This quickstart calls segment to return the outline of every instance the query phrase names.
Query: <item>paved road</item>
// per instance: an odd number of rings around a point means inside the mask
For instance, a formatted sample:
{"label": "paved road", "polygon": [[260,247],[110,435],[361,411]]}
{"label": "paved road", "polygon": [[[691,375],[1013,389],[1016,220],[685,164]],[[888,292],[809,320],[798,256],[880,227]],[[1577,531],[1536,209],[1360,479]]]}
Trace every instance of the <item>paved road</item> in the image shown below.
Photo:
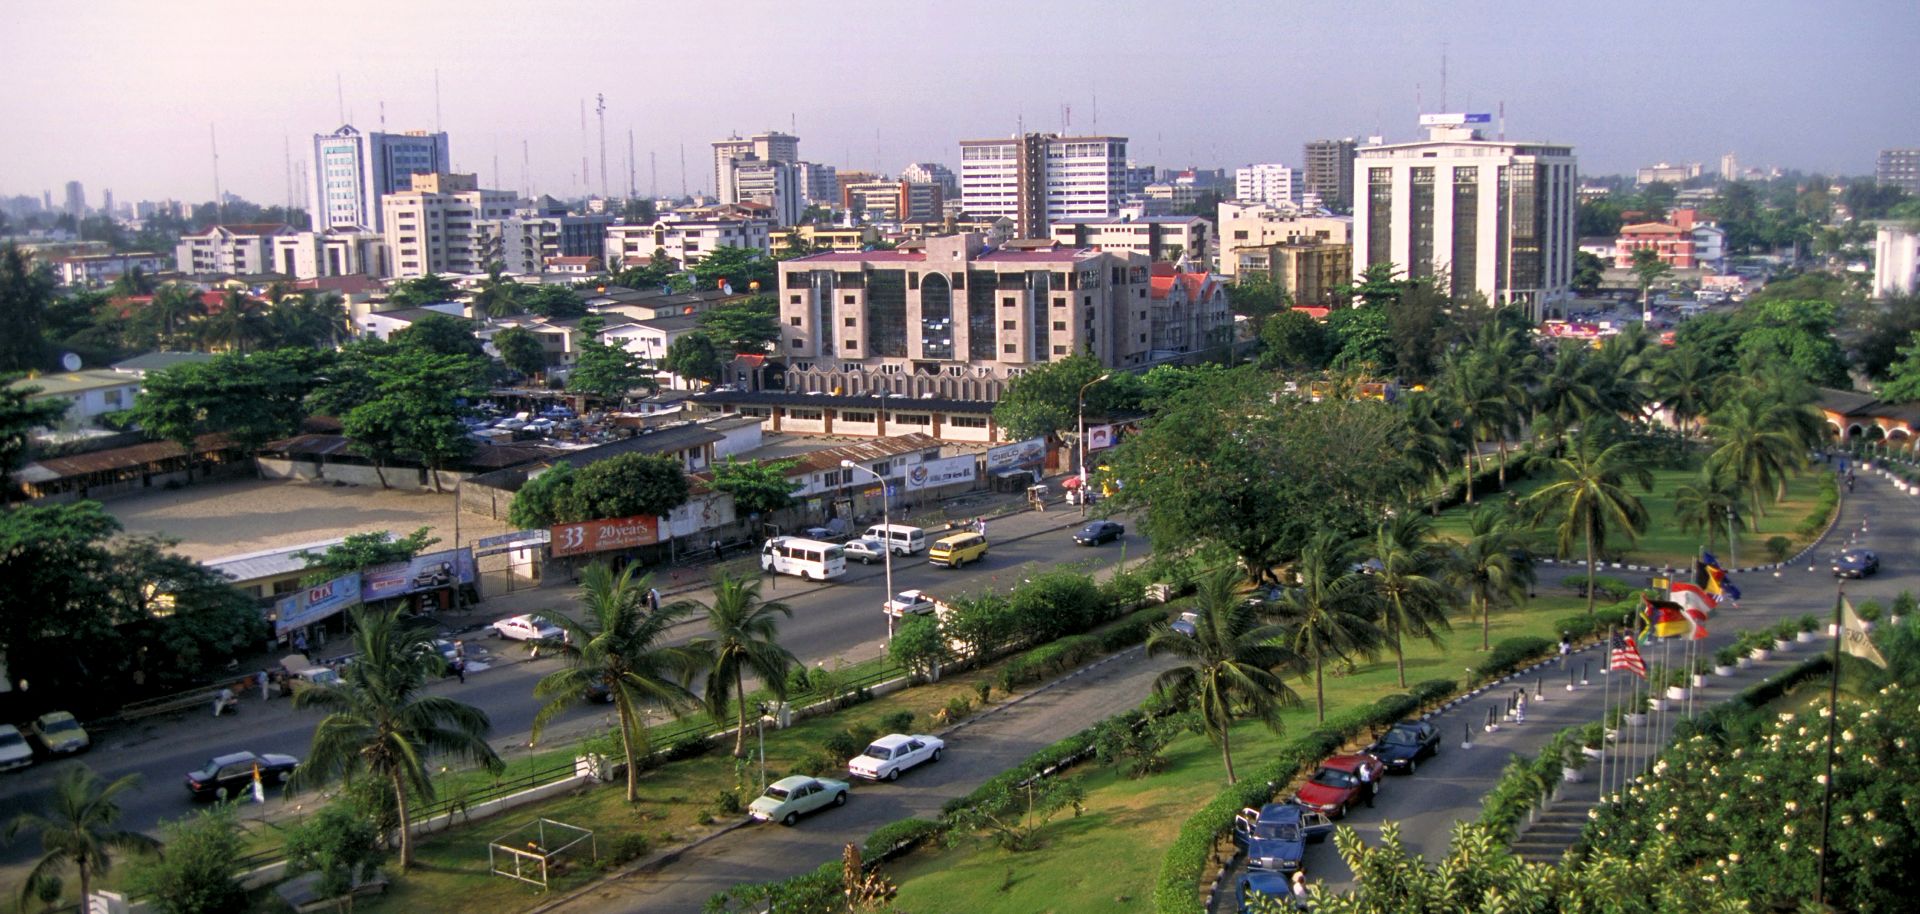
{"label": "paved road", "polygon": [[[1592,660],[1591,686],[1567,693],[1567,673],[1551,667],[1542,674],[1546,702],[1532,706],[1524,725],[1504,724],[1497,734],[1481,732],[1489,707],[1504,706],[1504,692],[1489,692],[1435,718],[1444,736],[1440,756],[1421,765],[1416,776],[1391,778],[1383,785],[1376,809],[1359,809],[1345,821],[1371,842],[1377,840],[1382,821],[1398,821],[1405,846],[1434,862],[1444,857],[1455,821],[1478,818],[1482,799],[1512,754],[1535,752],[1554,733],[1571,725],[1600,719],[1604,702],[1601,651],[1596,648],[1575,655],[1575,668]],[[1904,589],[1920,590],[1920,567],[1913,544],[1920,540],[1920,499],[1898,493],[1884,477],[1861,475],[1829,537],[1813,552],[1815,571],[1809,572],[1806,556],[1775,578],[1771,573],[1751,572],[1733,576],[1743,592],[1741,607],[1719,611],[1709,623],[1706,657],[1744,631],[1810,613],[1830,618],[1836,591],[1827,556],[1851,542],[1881,552],[1884,571],[1872,578],[1848,583],[1847,592],[1856,605],[1872,598],[1887,606]],[[1352,888],[1352,875],[1330,841],[1310,847],[1304,862],[1310,878],[1336,891]],[[1831,643],[1822,638],[1763,670],[1756,668],[1726,681],[1715,677],[1704,693],[1705,702],[1718,701]],[[1461,749],[1464,731],[1473,728],[1474,748]],[[1645,648],[1649,664],[1661,660],[1657,646]],[[1525,676],[1505,688],[1524,684],[1533,695],[1533,679]],[[1233,910],[1225,897],[1217,900],[1215,911]]]}
{"label": "paved road", "polygon": [[[77,761],[46,763],[0,776],[0,822],[37,805],[60,767],[85,762],[107,779],[138,772],[144,783],[123,802],[123,827],[152,832],[161,821],[185,815],[195,807],[181,784],[183,775],[215,755],[238,750],[305,755],[317,717],[309,712],[295,712],[286,699],[260,703],[256,692],[243,697],[240,715],[213,719],[209,710],[153,719],[97,736],[97,745]],[[1120,562],[1124,549],[1115,544],[1086,549],[1075,548],[1069,533],[1080,524],[1078,513],[1057,508],[1044,513],[1026,512],[991,520],[988,534],[994,544],[987,560],[957,571],[927,565],[924,554],[894,563],[895,589],[919,588],[942,595],[985,589],[1008,590],[1036,567],[1079,561],[1098,574]],[[859,661],[882,653],[886,636],[883,567],[853,565],[845,578],[822,586],[791,577],[775,578],[764,596],[790,604],[795,614],[782,623],[783,643],[808,665]],[[552,658],[529,661],[516,643],[480,638],[472,643],[493,649],[499,662],[482,672],[470,673],[464,685],[449,679],[428,687],[482,707],[492,718],[495,747],[505,756],[525,752],[536,704],[531,691],[536,680],[560,667]],[[550,588],[487,601],[466,617],[475,627],[509,614],[570,605],[572,588]],[[551,745],[613,724],[603,707],[584,705],[552,723],[542,740]],[[29,838],[0,849],[0,867],[18,864],[36,854],[38,842]],[[286,804],[276,798],[264,806],[246,808],[248,817],[276,817],[286,812]],[[1123,554],[1128,561],[1147,555],[1145,537],[1128,534]],[[702,632],[699,624],[689,623],[677,634],[690,638]]]}
{"label": "paved road", "polygon": [[846,807],[824,811],[790,829],[772,824],[753,825],[725,834],[690,852],[661,871],[635,874],[596,885],[541,914],[612,914],[616,912],[696,912],[712,894],[738,884],[769,881],[803,873],[839,856],[846,841],[858,842],[877,827],[908,817],[934,818],[946,801],[962,796],[1040,748],[1082,728],[1138,705],[1148,695],[1153,678],[1171,662],[1164,658],[1146,659],[1136,647],[950,733],[942,762],[912,771],[893,784],[856,784]]}

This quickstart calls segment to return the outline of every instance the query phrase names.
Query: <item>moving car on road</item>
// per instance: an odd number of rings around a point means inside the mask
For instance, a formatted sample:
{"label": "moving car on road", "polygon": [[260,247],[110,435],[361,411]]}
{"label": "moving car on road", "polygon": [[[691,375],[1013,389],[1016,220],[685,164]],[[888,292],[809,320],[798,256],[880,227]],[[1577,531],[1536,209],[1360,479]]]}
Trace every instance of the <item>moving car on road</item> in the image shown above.
{"label": "moving car on road", "polygon": [[28,766],[34,761],[32,749],[19,729],[12,724],[0,724],[0,770],[11,770]]}
{"label": "moving car on road", "polygon": [[1327,816],[1291,803],[1266,804],[1258,810],[1244,809],[1235,819],[1234,840],[1247,848],[1249,869],[1287,874],[1299,868],[1308,842],[1322,840],[1333,831],[1333,824]]}
{"label": "moving car on road", "polygon": [[860,755],[848,762],[849,775],[870,780],[896,780],[901,772],[925,762],[938,761],[944,748],[944,740],[926,735],[889,734],[876,740]]}
{"label": "moving car on road", "polygon": [[767,540],[761,551],[761,567],[763,571],[781,574],[787,574],[818,581],[839,577],[845,573],[846,557],[843,548],[836,544],[790,536],[779,536]]}
{"label": "moving car on road", "polygon": [[1074,541],[1083,546],[1093,546],[1124,537],[1125,530],[1123,525],[1110,521],[1100,520],[1088,523],[1073,535]]}
{"label": "moving car on road", "polygon": [[[1362,791],[1368,789],[1377,791],[1385,766],[1374,756],[1366,754],[1351,754],[1332,757],[1324,761],[1315,773],[1296,795],[1300,805],[1336,819],[1344,817],[1355,805],[1366,801],[1367,797]],[[1361,772],[1364,768],[1371,787],[1361,781]]]}
{"label": "moving car on road", "polygon": [[847,782],[824,778],[801,776],[791,776],[772,783],[762,796],[753,801],[749,809],[749,817],[757,821],[778,822],[789,827],[796,824],[800,816],[830,806],[840,806],[845,804],[850,786]]}
{"label": "moving car on road", "polygon": [[885,614],[897,618],[901,618],[907,615],[923,615],[935,612],[938,600],[920,590],[905,590],[886,602],[883,607]]}
{"label": "moving car on road", "polygon": [[70,712],[54,711],[42,715],[33,721],[30,728],[34,736],[49,753],[56,755],[73,754],[90,748],[90,737]]}
{"label": "moving car on road", "polygon": [[1838,554],[1834,559],[1833,570],[1834,577],[1849,578],[1863,578],[1877,572],[1879,567],[1878,555],[1874,551],[1865,549],[1848,549]]}
{"label": "moving car on road", "polygon": [[202,768],[185,775],[186,786],[195,800],[222,799],[237,796],[250,789],[257,768],[262,785],[273,786],[284,784],[300,760],[289,755],[269,754],[257,755],[251,752],[241,751],[211,758]]}
{"label": "moving car on road", "polygon": [[512,640],[560,640],[565,633],[552,623],[537,619],[531,615],[519,615],[497,621],[490,626],[498,636]]}
{"label": "moving car on road", "polygon": [[867,565],[884,560],[885,545],[878,539],[867,537],[862,537],[845,542],[841,547],[846,559],[855,560]]}
{"label": "moving car on road", "polygon": [[1430,758],[1437,754],[1440,740],[1439,728],[1428,722],[1418,721],[1396,724],[1366,749],[1367,753],[1379,759],[1389,772],[1410,774],[1414,773],[1420,760]]}
{"label": "moving car on road", "polygon": [[988,542],[985,536],[977,533],[960,533],[945,537],[936,542],[928,551],[930,564],[943,565],[950,568],[957,569],[968,563],[984,558],[988,553]]}

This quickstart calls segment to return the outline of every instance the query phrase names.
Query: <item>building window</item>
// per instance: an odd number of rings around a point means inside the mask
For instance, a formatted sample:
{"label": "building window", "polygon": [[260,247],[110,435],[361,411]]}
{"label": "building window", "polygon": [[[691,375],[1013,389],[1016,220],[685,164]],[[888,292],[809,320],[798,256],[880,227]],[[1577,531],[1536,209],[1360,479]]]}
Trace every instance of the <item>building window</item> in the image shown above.
{"label": "building window", "polygon": [[871,355],[885,357],[906,357],[906,303],[905,270],[875,270],[870,275],[867,289],[868,351]]}
{"label": "building window", "polygon": [[1392,235],[1392,203],[1393,189],[1391,168],[1370,168],[1368,172],[1369,185],[1368,206],[1368,251],[1367,266],[1392,263],[1391,241]]}
{"label": "building window", "polygon": [[1003,353],[1008,354],[1014,354],[1016,350],[1015,344],[1011,343],[1007,343],[1002,346]]}
{"label": "building window", "polygon": [[1425,278],[1433,275],[1434,247],[1435,175],[1433,167],[1417,167],[1411,169],[1411,254],[1410,277]]}
{"label": "building window", "polygon": [[893,424],[919,426],[930,426],[932,421],[929,414],[896,413],[893,418]]}
{"label": "building window", "polygon": [[1477,168],[1467,167],[1452,170],[1453,202],[1451,250],[1449,271],[1452,295],[1458,297],[1474,291],[1477,284],[1477,260],[1479,184]]}
{"label": "building window", "polygon": [[844,327],[852,328],[857,326],[857,318],[853,317],[846,317],[844,320]]}
{"label": "building window", "polygon": [[858,346],[858,339],[845,339],[843,342],[843,349],[849,351],[857,350]]}
{"label": "building window", "polygon": [[796,327],[800,327],[802,322],[802,318],[798,316],[790,317],[790,326]]}
{"label": "building window", "polygon": [[804,344],[803,340],[799,338],[796,338],[790,341],[791,348],[798,349],[803,348]]}
{"label": "building window", "polygon": [[[1066,355],[1066,346],[1062,345],[1056,345],[1052,347],[1052,353],[1055,355]],[[1143,337],[1143,343],[1144,341],[1144,335]]]}
{"label": "building window", "polygon": [[818,409],[799,409],[797,408],[788,410],[787,418],[802,421],[821,421],[824,417],[823,411]]}
{"label": "building window", "polygon": [[852,305],[856,303],[856,296],[852,294],[844,294],[842,300],[845,305]]}
{"label": "building window", "polygon": [[994,319],[993,299],[995,294],[994,273],[976,273],[965,284],[967,292],[968,358],[972,360],[989,360],[994,358],[997,340]]}
{"label": "building window", "polygon": [[844,412],[840,414],[841,421],[845,422],[869,424],[875,422],[875,413],[866,411],[855,411],[853,412]]}
{"label": "building window", "polygon": [[989,425],[987,417],[967,416],[949,416],[945,422],[949,427],[962,428],[975,428],[984,429]]}
{"label": "building window", "polygon": [[[790,304],[802,304],[802,298],[799,294],[790,295]],[[792,275],[799,275],[797,274],[789,274]]]}
{"label": "building window", "polygon": [[921,358],[933,360],[951,360],[954,354],[953,341],[954,327],[951,289],[945,276],[938,273],[929,273],[921,286]]}

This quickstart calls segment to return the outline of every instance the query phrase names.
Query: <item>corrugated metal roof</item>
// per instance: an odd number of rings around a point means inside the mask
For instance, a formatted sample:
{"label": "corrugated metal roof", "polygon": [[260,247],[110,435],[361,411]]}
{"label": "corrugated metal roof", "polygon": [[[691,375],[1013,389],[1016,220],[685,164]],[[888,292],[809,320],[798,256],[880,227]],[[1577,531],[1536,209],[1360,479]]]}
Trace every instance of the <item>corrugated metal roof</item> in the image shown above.
{"label": "corrugated metal roof", "polygon": [[306,561],[295,556],[297,552],[320,552],[331,546],[345,541],[345,536],[297,546],[266,550],[205,561],[203,565],[237,582],[247,582],[299,572],[307,568]]}
{"label": "corrugated metal roof", "polygon": [[[53,474],[49,479],[76,477],[93,473],[132,468],[180,457],[185,453],[177,443],[169,441],[154,441],[126,447],[68,456],[43,458],[28,465]],[[198,436],[195,443],[196,453],[223,450],[232,445],[225,433],[209,433]]]}
{"label": "corrugated metal roof", "polygon": [[765,390],[746,392],[705,392],[692,397],[692,402],[704,406],[727,405],[774,406],[849,409],[866,409],[915,412],[922,411],[974,414],[990,414],[996,404],[992,401],[943,398],[917,398],[901,396],[886,397],[871,395],[853,396],[821,394],[814,395],[790,392]]}

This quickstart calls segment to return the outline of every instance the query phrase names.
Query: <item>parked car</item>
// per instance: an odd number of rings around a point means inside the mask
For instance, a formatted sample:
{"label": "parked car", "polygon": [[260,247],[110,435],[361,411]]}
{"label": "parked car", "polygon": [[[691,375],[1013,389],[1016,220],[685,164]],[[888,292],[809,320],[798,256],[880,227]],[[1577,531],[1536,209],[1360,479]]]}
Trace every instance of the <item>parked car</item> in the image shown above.
{"label": "parked car", "polygon": [[278,754],[263,754],[241,751],[211,758],[202,768],[188,773],[185,777],[186,785],[195,800],[222,799],[237,796],[250,789],[257,767],[262,785],[273,786],[284,784],[300,760],[294,757]]}
{"label": "parked car", "polygon": [[[1242,914],[1253,914],[1258,910],[1283,910],[1292,905],[1290,877],[1282,873],[1256,870],[1248,870],[1237,883],[1237,910]],[[1255,892],[1269,901],[1265,907],[1257,908],[1254,904]]]}
{"label": "parked car", "polygon": [[73,754],[90,748],[90,737],[71,713],[63,711],[54,711],[42,715],[33,721],[30,727],[33,735],[49,753],[57,755]]}
{"label": "parked car", "polygon": [[907,590],[901,592],[884,604],[884,610],[887,615],[899,618],[909,615],[920,615],[933,613],[936,608],[936,600],[922,591],[916,590]]}
{"label": "parked car", "polygon": [[32,748],[18,728],[11,724],[0,724],[0,770],[11,770],[28,766],[33,762]]}
{"label": "parked car", "polygon": [[944,741],[934,736],[891,734],[876,740],[848,763],[849,774],[856,777],[874,780],[895,781],[901,772],[925,762],[938,761],[944,748]]}
{"label": "parked car", "polygon": [[1297,793],[1297,800],[1302,806],[1337,819],[1344,817],[1355,804],[1365,802],[1359,773],[1364,768],[1376,792],[1384,772],[1384,765],[1376,758],[1367,754],[1351,754],[1338,756],[1325,760],[1311,778]]}
{"label": "parked car", "polygon": [[858,561],[867,566],[885,559],[885,547],[877,538],[863,537],[847,541],[841,546],[847,559]]}
{"label": "parked car", "polygon": [[1083,546],[1093,546],[1120,539],[1124,536],[1125,530],[1123,525],[1110,521],[1101,520],[1088,523],[1073,535],[1074,541]]}
{"label": "parked car", "polygon": [[1833,573],[1835,577],[1852,578],[1863,578],[1878,572],[1879,560],[1876,552],[1865,549],[1848,549],[1839,554],[1834,558]]}
{"label": "parked car", "polygon": [[1428,721],[1397,723],[1366,749],[1367,753],[1379,759],[1389,772],[1413,774],[1420,760],[1434,757],[1439,750],[1440,736],[1439,728]]}
{"label": "parked car", "polygon": [[500,420],[494,424],[493,428],[505,431],[516,431],[524,428],[527,424],[527,420],[516,417],[508,417]]}
{"label": "parked car", "polygon": [[1172,622],[1169,627],[1174,632],[1191,637],[1197,636],[1197,625],[1199,618],[1198,614],[1190,611],[1181,613],[1178,619]]}
{"label": "parked car", "polygon": [[824,778],[801,776],[789,776],[770,785],[762,796],[753,801],[749,809],[749,817],[758,821],[776,821],[788,827],[796,824],[800,816],[830,806],[841,806],[845,804],[850,786],[847,782]]}
{"label": "parked car", "polygon": [[512,640],[561,640],[564,636],[563,630],[549,622],[536,619],[530,615],[519,615],[497,621],[490,626],[498,636]]}
{"label": "parked car", "polygon": [[1322,840],[1333,831],[1333,824],[1326,815],[1291,803],[1266,804],[1258,810],[1244,809],[1235,819],[1234,840],[1247,848],[1249,869],[1288,874],[1300,867],[1307,843]]}

